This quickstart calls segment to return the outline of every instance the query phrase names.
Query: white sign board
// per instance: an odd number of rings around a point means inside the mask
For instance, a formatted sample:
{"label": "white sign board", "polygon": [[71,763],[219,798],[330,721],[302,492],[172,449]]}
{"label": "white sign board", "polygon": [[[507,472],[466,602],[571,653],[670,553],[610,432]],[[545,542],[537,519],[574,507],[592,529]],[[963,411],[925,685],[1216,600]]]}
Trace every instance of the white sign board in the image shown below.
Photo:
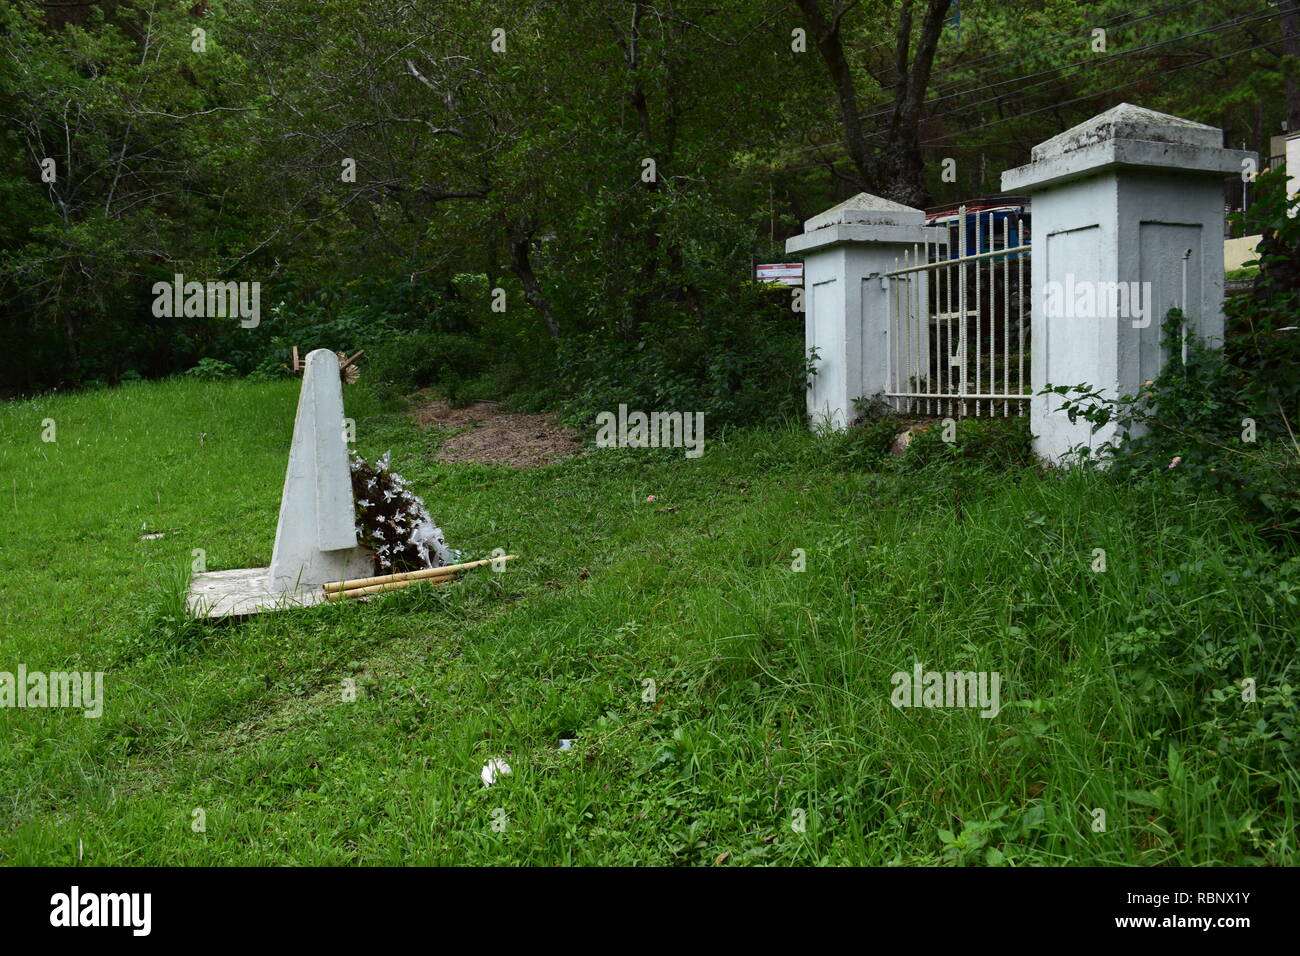
{"label": "white sign board", "polygon": [[780,264],[758,264],[755,268],[755,279],[760,282],[799,286],[803,285],[803,263],[784,263]]}

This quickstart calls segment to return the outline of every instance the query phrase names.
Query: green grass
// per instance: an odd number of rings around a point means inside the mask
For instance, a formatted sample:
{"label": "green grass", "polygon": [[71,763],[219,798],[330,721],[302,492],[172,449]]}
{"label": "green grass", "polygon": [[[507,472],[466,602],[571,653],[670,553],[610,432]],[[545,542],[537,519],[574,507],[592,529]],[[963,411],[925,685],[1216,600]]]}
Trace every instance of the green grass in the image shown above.
{"label": "green grass", "polygon": [[[1095,473],[990,472],[944,461],[854,471],[843,445],[794,428],[711,436],[700,460],[665,451],[609,450],[529,472],[433,462],[438,436],[347,392],[362,454],[393,450],[395,465],[419,490],[453,545],[476,557],[502,546],[522,556],[502,575],[479,571],[450,588],[411,588],[377,600],[213,625],[184,621],[177,606],[196,548],[212,570],[269,563],[297,385],[176,381],[43,399],[0,407],[0,670],[106,670],[106,714],[96,721],[67,710],[0,710],[0,861],[9,864],[710,864],[726,853],[726,863],[1295,864],[1295,698],[1285,683],[1300,640],[1300,562],[1267,551],[1222,503],[1173,497],[1158,484],[1122,487]],[[1004,709],[992,720],[968,710],[892,708],[890,676],[917,661],[932,670],[999,671]],[[485,790],[478,774],[488,757],[505,758],[514,773]],[[1238,702],[1237,680],[1259,677],[1260,711]],[[57,443],[41,442],[42,419],[55,419]],[[1107,571],[1093,573],[1094,548],[1106,549]],[[791,570],[793,549],[805,549],[806,571]],[[359,685],[357,701],[343,701],[346,678]]]}

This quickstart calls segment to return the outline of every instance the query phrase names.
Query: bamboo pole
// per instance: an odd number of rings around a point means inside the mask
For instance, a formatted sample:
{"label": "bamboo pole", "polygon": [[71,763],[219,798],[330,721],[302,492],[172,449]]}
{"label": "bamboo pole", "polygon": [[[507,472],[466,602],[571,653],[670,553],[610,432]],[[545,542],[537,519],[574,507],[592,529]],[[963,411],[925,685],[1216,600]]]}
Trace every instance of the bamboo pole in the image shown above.
{"label": "bamboo pole", "polygon": [[497,561],[513,560],[517,555],[507,555],[499,558],[490,558],[456,565],[356,579],[325,583],[324,588],[326,594],[383,584],[447,577],[461,571],[482,566]]}
{"label": "bamboo pole", "polygon": [[326,592],[325,596],[328,601],[356,598],[422,583],[433,585],[445,585],[451,583],[456,577],[456,573],[440,578],[425,578],[409,580],[392,581],[380,584]]}

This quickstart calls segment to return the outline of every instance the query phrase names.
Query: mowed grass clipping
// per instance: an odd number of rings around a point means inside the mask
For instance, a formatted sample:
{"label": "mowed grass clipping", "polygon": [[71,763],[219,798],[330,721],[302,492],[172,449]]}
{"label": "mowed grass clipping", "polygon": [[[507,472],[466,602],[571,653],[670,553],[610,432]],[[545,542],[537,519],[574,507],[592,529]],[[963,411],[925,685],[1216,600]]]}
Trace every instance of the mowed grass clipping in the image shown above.
{"label": "mowed grass clipping", "polygon": [[[1238,711],[1239,669],[1191,674],[1175,650],[1152,662],[1144,634],[1211,635],[1265,673],[1284,671],[1297,643],[1297,611],[1261,569],[1279,564],[1223,504],[1113,483],[1103,475],[885,464],[870,472],[848,468],[836,442],[794,428],[707,436],[702,459],[660,450],[604,450],[531,471],[433,462],[440,433],[419,431],[354,388],[345,394],[362,455],[391,452],[455,547],[474,559],[501,547],[521,556],[500,574],[479,570],[449,588],[412,587],[378,599],[219,624],[187,622],[180,610],[186,576],[200,556],[211,570],[268,564],[298,385],[169,381],[0,406],[0,669],[106,671],[102,718],[67,710],[0,710],[0,861],[9,864],[1078,864],[1294,864],[1296,770],[1284,748],[1276,760],[1205,725],[1189,687],[1216,687]],[[926,670],[999,672],[1001,712],[891,707],[891,676],[920,662]],[[513,770],[487,789],[478,774],[491,757]],[[43,420],[53,418],[58,441],[42,442]]]}

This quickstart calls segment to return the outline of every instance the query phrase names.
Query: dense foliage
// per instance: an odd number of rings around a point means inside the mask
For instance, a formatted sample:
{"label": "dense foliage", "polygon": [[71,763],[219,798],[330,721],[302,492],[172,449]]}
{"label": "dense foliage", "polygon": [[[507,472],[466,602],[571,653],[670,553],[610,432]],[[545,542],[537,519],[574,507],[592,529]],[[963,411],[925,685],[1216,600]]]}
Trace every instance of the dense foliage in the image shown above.
{"label": "dense foliage", "polygon": [[[578,413],[620,402],[676,403],[710,412],[718,423],[765,420],[798,411],[805,366],[799,317],[784,290],[754,288],[750,262],[784,260],[782,241],[807,217],[858,190],[946,202],[997,190],[999,170],[1025,160],[1029,146],[1123,99],[1223,126],[1227,140],[1267,151],[1267,137],[1300,103],[1279,26],[1293,11],[1222,0],[1135,10],[1117,0],[1085,4],[1056,0],[924,2],[629,0],[612,5],[556,0],[523,7],[500,0],[459,0],[400,6],[363,0],[208,0],[194,5],[115,0],[86,4],[0,3],[0,335],[0,396],[186,372],[281,375],[290,345],[367,351],[367,381],[396,392],[437,382],[456,400],[511,396],[521,405],[567,404]],[[154,314],[152,285],[180,274],[187,279],[261,283],[260,324]]]}

